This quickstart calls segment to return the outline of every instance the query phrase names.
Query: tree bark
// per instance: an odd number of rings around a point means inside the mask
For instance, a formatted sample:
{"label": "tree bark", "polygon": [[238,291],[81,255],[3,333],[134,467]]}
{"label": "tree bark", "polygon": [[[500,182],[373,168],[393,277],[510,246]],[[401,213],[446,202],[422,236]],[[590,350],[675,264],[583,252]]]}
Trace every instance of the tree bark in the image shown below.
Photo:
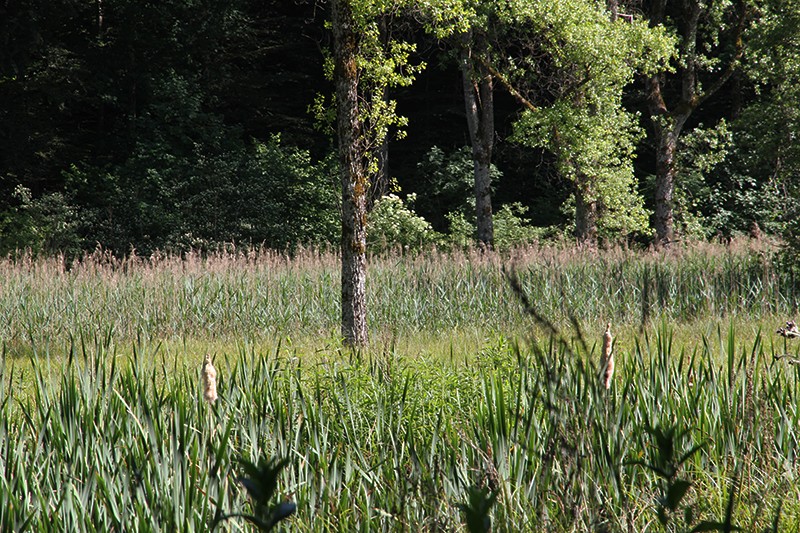
{"label": "tree bark", "polygon": [[358,47],[357,35],[354,31],[350,0],[332,0],[332,20],[334,44],[334,74],[337,103],[337,131],[342,191],[341,286],[342,338],[348,346],[361,346],[367,343],[366,302],[365,292],[366,282],[366,225],[368,182],[364,150],[359,141],[361,126],[358,111],[358,74],[356,58]]}
{"label": "tree bark", "polygon": [[[648,110],[654,129],[656,145],[655,224],[657,244],[666,245],[675,239],[673,199],[676,173],[675,160],[679,139],[686,122],[697,107],[714,94],[728,81],[735,71],[743,52],[742,36],[746,21],[745,11],[743,7],[737,24],[733,29],[732,40],[735,45],[735,52],[720,75],[700,91],[698,80],[698,70],[699,66],[697,53],[698,27],[704,5],[698,0],[685,0],[683,7],[684,18],[680,22],[680,66],[678,70],[680,95],[674,105],[669,106],[664,98],[662,90],[665,84],[665,73],[652,76],[646,80]],[[666,0],[653,0],[649,14],[651,25],[663,24],[665,20]]]}
{"label": "tree bark", "polygon": [[[476,203],[476,220],[477,238],[480,243],[488,248],[493,246],[494,237],[491,195],[491,177],[490,170],[493,148],[494,132],[493,84],[491,75],[484,63],[471,59],[471,43],[474,34],[470,32],[466,38],[462,51],[461,65],[466,114],[472,149],[474,168],[474,188]],[[486,48],[482,37],[475,37],[475,42],[480,54]]]}
{"label": "tree bark", "polygon": [[583,174],[579,174],[575,180],[575,205],[576,209],[575,216],[575,232],[578,242],[583,245],[593,246],[597,245],[598,210],[598,204],[591,188],[591,180]]}
{"label": "tree bark", "polygon": [[656,159],[655,206],[654,220],[658,244],[666,245],[675,240],[673,200],[676,174],[675,159],[679,139],[686,121],[690,117],[691,111],[687,111],[683,113],[674,113],[668,117],[662,117],[654,122],[654,128],[657,152]]}

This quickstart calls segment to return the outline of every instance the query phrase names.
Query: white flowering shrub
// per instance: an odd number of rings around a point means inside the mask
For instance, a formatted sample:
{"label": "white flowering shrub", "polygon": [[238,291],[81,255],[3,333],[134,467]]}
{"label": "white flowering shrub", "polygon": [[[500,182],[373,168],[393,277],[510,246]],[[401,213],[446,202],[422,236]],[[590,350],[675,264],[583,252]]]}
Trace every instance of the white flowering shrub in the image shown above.
{"label": "white flowering shrub", "polygon": [[378,253],[399,247],[406,249],[419,249],[427,245],[437,242],[441,237],[425,219],[415,213],[411,207],[416,198],[416,194],[409,194],[405,201],[395,194],[389,194],[379,199],[368,216],[367,231],[367,242],[369,250],[374,253]]}

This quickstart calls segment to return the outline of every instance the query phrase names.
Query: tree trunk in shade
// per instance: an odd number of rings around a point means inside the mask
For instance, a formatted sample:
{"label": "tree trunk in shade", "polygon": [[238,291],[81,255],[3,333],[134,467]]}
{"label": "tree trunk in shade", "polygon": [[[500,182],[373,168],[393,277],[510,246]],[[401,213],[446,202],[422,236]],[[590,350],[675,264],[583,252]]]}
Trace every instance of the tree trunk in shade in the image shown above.
{"label": "tree trunk in shade", "polygon": [[591,189],[591,180],[584,175],[579,175],[575,181],[575,232],[576,238],[581,245],[593,246],[597,245],[598,223],[598,203]]}
{"label": "tree trunk in shade", "polygon": [[[491,193],[491,179],[490,170],[493,148],[494,132],[493,85],[491,75],[485,65],[478,61],[473,61],[471,56],[472,50],[470,43],[473,39],[471,31],[462,49],[462,76],[466,113],[472,148],[474,167],[474,187],[476,203],[476,217],[477,239],[483,246],[492,247],[494,238]],[[486,48],[483,40],[479,37],[474,41],[479,54]]]}
{"label": "tree trunk in shade", "polygon": [[[698,80],[705,60],[699,50],[698,29],[709,6],[699,0],[684,0],[681,19],[675,22],[678,30],[679,67],[675,71],[680,88],[679,96],[672,102],[667,102],[663,89],[666,83],[667,71],[654,75],[645,80],[647,95],[647,106],[654,130],[656,144],[655,208],[654,220],[657,244],[666,245],[675,239],[673,199],[677,172],[675,158],[681,134],[688,119],[699,106],[718,91],[735,73],[744,50],[742,37],[747,23],[747,10],[742,8],[736,15],[737,19],[726,28],[734,52],[728,60],[715,68],[715,77],[702,83]],[[667,0],[654,0],[649,5],[648,14],[651,25],[664,24],[668,19],[666,12]]]}

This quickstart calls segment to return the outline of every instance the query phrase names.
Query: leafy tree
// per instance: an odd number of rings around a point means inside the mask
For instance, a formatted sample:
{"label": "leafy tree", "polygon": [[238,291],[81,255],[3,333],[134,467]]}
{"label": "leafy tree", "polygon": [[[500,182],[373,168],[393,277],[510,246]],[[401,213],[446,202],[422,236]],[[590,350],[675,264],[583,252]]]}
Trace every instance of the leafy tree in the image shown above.
{"label": "leafy tree", "polygon": [[19,184],[11,196],[13,204],[0,214],[0,256],[14,255],[20,252],[36,255],[42,254],[53,255],[62,252],[67,260],[79,256],[81,249],[81,240],[78,233],[79,219],[77,209],[62,193],[56,192],[33,198],[29,189]]}
{"label": "leafy tree", "polygon": [[749,19],[748,12],[750,8],[747,2],[704,2],[700,0],[685,0],[671,5],[665,0],[648,0],[642,6],[652,26],[668,26],[678,38],[678,53],[674,64],[649,75],[645,82],[648,111],[653,128],[656,156],[655,193],[655,227],[659,243],[668,243],[675,238],[674,217],[674,193],[677,168],[676,154],[679,147],[679,140],[690,117],[703,103],[720,91],[737,69],[745,49],[744,38]]}
{"label": "leafy tree", "polygon": [[367,242],[369,250],[375,253],[384,252],[400,246],[403,250],[417,251],[427,245],[432,244],[438,240],[440,236],[425,219],[416,214],[412,207],[417,195],[412,194],[408,195],[405,201],[395,194],[389,194],[379,199],[368,215],[368,225]]}
{"label": "leafy tree", "polygon": [[675,228],[682,234],[696,238],[706,238],[719,231],[730,230],[733,222],[729,206],[737,190],[720,187],[721,183],[714,183],[711,178],[715,171],[725,160],[731,148],[732,136],[726,121],[722,120],[714,128],[705,128],[700,125],[682,136],[676,156],[676,188],[674,196],[673,212]]}
{"label": "leafy tree", "polygon": [[612,19],[607,11],[593,2],[574,0],[546,4],[537,0],[521,0],[497,5],[497,17],[506,24],[506,49],[515,53],[494,53],[497,65],[488,65],[490,71],[524,107],[515,131],[515,140],[526,145],[546,148],[556,155],[560,172],[574,183],[576,230],[579,240],[591,243],[600,235],[608,236],[645,231],[647,223],[643,202],[636,193],[632,165],[634,144],[639,134],[635,119],[621,107],[623,88],[632,81],[636,72],[652,70],[669,56],[671,42],[662,31],[651,29],[638,19],[627,23]]}
{"label": "leafy tree", "polygon": [[[466,146],[456,150],[446,152],[437,146],[432,146],[422,160],[418,162],[416,170],[418,177],[420,194],[416,204],[437,230],[444,231],[448,228],[447,214],[457,214],[462,216],[474,226],[476,216],[474,186],[474,162],[471,148]],[[493,163],[489,168],[490,182],[496,184],[503,175]]]}
{"label": "leafy tree", "polygon": [[752,218],[765,225],[772,223],[783,232],[789,253],[796,259],[800,256],[800,186],[797,177],[800,172],[800,146],[796,139],[800,126],[800,6],[797,0],[769,0],[759,5],[749,36],[750,53],[743,65],[748,76],[756,84],[757,98],[743,110],[741,117],[733,124],[737,128],[736,145],[738,179],[750,179],[753,191],[759,202],[754,204],[766,217],[760,218],[755,213]]}
{"label": "leafy tree", "polygon": [[366,243],[367,197],[371,177],[378,169],[376,153],[386,138],[390,126],[403,126],[406,121],[395,112],[396,102],[385,97],[387,87],[409,85],[421,66],[410,65],[409,54],[415,48],[407,42],[383,39],[379,22],[383,15],[412,7],[418,9],[433,9],[440,22],[449,11],[449,3],[432,1],[423,3],[403,1],[385,2],[374,0],[332,0],[333,55],[331,72],[335,86],[336,124],[342,195],[342,229],[341,246],[342,268],[342,336],[346,343],[355,346],[366,344],[367,337],[365,290],[366,278]]}
{"label": "leafy tree", "polygon": [[[195,138],[182,154],[177,151],[178,142],[158,138],[141,142],[132,157],[121,164],[102,169],[76,167],[67,175],[70,186],[85,207],[81,226],[85,235],[93,235],[98,243],[109,249],[126,251],[132,246],[147,255],[156,249],[179,251],[189,248],[207,249],[225,242],[265,245],[278,249],[290,249],[302,244],[334,243],[339,230],[339,209],[335,186],[330,177],[337,171],[331,157],[314,163],[307,151],[282,146],[277,137],[265,143],[246,144],[231,137]],[[177,131],[190,131],[189,127],[179,127]]]}

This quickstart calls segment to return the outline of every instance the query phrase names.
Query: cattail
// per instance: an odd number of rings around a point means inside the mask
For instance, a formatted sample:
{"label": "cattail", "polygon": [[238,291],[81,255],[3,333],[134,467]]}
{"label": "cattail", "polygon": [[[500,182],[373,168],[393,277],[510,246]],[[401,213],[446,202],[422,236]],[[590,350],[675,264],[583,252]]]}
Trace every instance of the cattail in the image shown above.
{"label": "cattail", "polygon": [[211,361],[210,355],[205,354],[202,370],[203,392],[204,399],[211,404],[217,400],[217,373]]}
{"label": "cattail", "polygon": [[613,376],[614,368],[613,349],[613,338],[611,332],[611,324],[607,323],[607,328],[604,334],[600,366],[603,383],[606,389],[610,388],[611,381]]}

